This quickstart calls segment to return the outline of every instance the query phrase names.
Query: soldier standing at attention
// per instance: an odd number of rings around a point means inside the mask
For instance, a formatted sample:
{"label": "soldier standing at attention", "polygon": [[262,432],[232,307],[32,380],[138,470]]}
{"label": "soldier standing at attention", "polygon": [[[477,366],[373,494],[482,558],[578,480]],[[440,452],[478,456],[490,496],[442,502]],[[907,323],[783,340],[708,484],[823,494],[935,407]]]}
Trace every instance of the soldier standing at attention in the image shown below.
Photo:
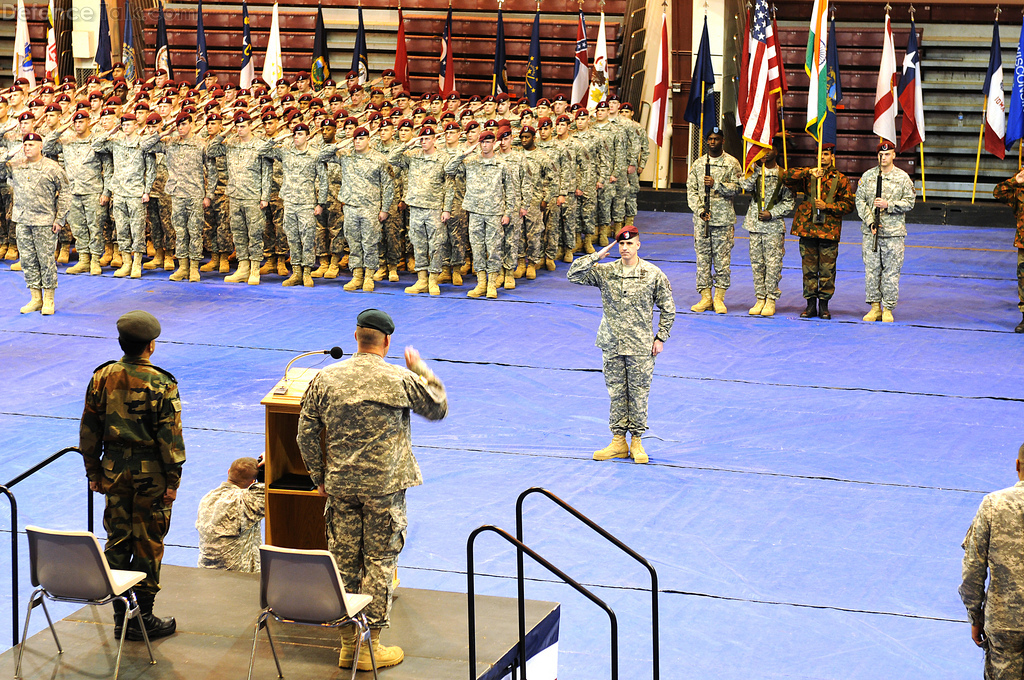
{"label": "soldier standing at attention", "polygon": [[795,210],[790,234],[798,236],[803,269],[803,294],[807,301],[807,308],[800,314],[801,318],[814,318],[831,319],[828,303],[835,291],[836,266],[843,216],[854,210],[854,194],[850,191],[848,178],[836,169],[834,163],[834,143],[823,143],[820,168],[796,168],[783,172],[782,181],[791,191],[803,193],[806,198]]}
{"label": "soldier standing at attention", "polygon": [[986,651],[984,677],[988,680],[1008,680],[1021,678],[1024,673],[1024,633],[1020,620],[1021,607],[1024,603],[1024,486],[1024,445],[1018,451],[1016,466],[1018,481],[1014,486],[988,494],[984,497],[963,543],[962,580],[959,593],[968,612],[973,642]]}
{"label": "soldier standing at attention", "polygon": [[[707,152],[691,163],[687,186],[688,204],[694,215],[694,232],[696,259],[696,287],[701,296],[700,300],[691,307],[691,311],[702,312],[713,308],[717,314],[728,312],[724,302],[725,291],[731,286],[731,252],[734,242],[734,233],[736,218],[732,197],[739,191],[740,165],[737,159],[723,151],[723,134],[718,126],[711,128],[706,138]],[[712,298],[712,283],[715,290]],[[709,194],[709,205],[705,205]]]}
{"label": "soldier standing at attention", "polygon": [[748,314],[770,317],[774,315],[777,301],[780,296],[779,286],[785,249],[785,224],[782,218],[794,208],[794,199],[792,193],[782,185],[777,160],[777,147],[768,148],[755,167],[751,176],[740,180],[740,187],[753,194],[743,226],[750,234],[749,247],[756,301]]}
{"label": "soldier standing at attention", "polygon": [[17,229],[17,240],[21,247],[21,258],[23,274],[31,296],[30,301],[20,309],[21,314],[39,311],[44,315],[52,315],[55,310],[54,296],[57,285],[57,270],[54,254],[58,233],[66,222],[70,200],[67,177],[57,162],[42,156],[42,137],[37,133],[31,132],[23,136],[22,152],[3,166],[2,174],[11,176],[14,197],[12,217]]}
{"label": "soldier standing at attention", "polygon": [[[1024,170],[1020,170],[1015,176],[996,185],[993,192],[995,199],[1010,206],[1014,212],[1016,220],[1016,228],[1014,245],[1017,249],[1017,256],[1018,310],[1024,314]],[[1016,333],[1024,333],[1024,315],[1022,320],[1014,329]]]}
{"label": "soldier standing at attention", "polygon": [[[151,640],[175,633],[176,623],[173,618],[160,619],[152,615],[155,597],[160,588],[159,579],[164,543],[185,457],[181,419],[181,404],[175,377],[149,362],[161,329],[158,320],[146,311],[136,310],[125,314],[117,320],[119,343],[125,354],[120,361],[109,361],[95,370],[87,389],[80,431],[80,448],[91,490],[105,494],[104,528],[107,532],[105,554],[112,569],[144,571],[146,578],[134,587],[146,631]],[[115,601],[115,637],[120,637],[125,615],[123,605]],[[129,640],[143,641],[142,631],[134,618],[125,634]]]}
{"label": "soldier standing at attention", "polygon": [[[890,322],[894,320],[892,312],[898,301],[899,279],[904,257],[906,230],[906,213],[913,209],[916,199],[914,183],[907,173],[894,165],[896,152],[894,142],[882,141],[878,146],[879,165],[868,170],[858,184],[855,201],[857,210],[862,222],[862,255],[865,268],[866,302],[872,307],[862,320]],[[882,178],[880,197],[875,196],[879,173]],[[876,211],[878,215],[878,228],[874,227]]]}
{"label": "soldier standing at attention", "polygon": [[[393,319],[383,311],[368,308],[357,315],[355,337],[359,349],[352,357],[321,370],[310,383],[302,398],[296,441],[312,480],[321,496],[326,496],[325,517],[328,548],[334,555],[347,592],[371,595],[372,601],[364,611],[370,628],[373,653],[377,667],[395,666],[405,658],[402,648],[379,645],[380,630],[389,624],[397,561],[407,534],[406,489],[422,484],[422,475],[411,449],[410,411],[431,420],[440,420],[448,413],[445,387],[411,346],[404,349],[407,370],[385,362],[394,329]],[[359,670],[372,670],[369,646],[362,646],[358,659],[354,659],[356,633],[353,624],[341,628],[340,668],[350,668],[355,661]]]}
{"label": "soldier standing at attention", "polygon": [[[603,313],[595,344],[603,351],[603,371],[610,399],[609,425],[613,436],[610,445],[593,453],[594,460],[632,457],[637,464],[649,462],[641,438],[646,429],[648,399],[655,360],[669,336],[675,317],[675,305],[669,280],[658,267],[638,257],[640,243],[638,230],[632,225],[626,225],[617,232],[614,241],[596,253],[576,258],[568,272],[568,280],[574,284],[598,286],[602,295]],[[608,264],[598,264],[609,252],[617,241],[621,260]],[[655,304],[659,310],[658,332],[652,332],[653,310]],[[631,432],[631,441],[628,446],[624,435]]]}

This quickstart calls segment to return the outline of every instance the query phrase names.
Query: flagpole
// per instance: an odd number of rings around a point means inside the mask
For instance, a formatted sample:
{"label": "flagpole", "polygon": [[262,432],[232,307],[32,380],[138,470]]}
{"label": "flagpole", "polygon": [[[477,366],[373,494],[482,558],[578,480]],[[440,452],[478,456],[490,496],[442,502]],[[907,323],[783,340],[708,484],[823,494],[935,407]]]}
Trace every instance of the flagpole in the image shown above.
{"label": "flagpole", "polygon": [[920,168],[922,184],[922,203],[927,201],[926,193],[925,174],[924,155],[923,142],[919,144],[920,154]]}
{"label": "flagpole", "polygon": [[783,151],[783,169],[788,171],[787,145],[786,140],[786,133],[784,117],[784,106],[782,93],[780,92],[778,96],[779,108],[778,112],[780,120]]}
{"label": "flagpole", "polygon": [[980,163],[980,158],[982,147],[985,122],[988,101],[986,92],[986,98],[983,104],[982,114],[982,119],[979,132],[979,136],[976,159],[976,163],[973,182],[971,203],[974,204]]}

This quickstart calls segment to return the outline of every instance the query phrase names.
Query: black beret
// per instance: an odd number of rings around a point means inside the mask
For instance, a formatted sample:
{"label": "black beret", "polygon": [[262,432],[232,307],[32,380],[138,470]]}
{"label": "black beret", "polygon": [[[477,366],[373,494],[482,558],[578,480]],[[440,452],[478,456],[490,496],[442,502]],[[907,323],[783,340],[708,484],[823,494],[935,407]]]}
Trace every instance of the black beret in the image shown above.
{"label": "black beret", "polygon": [[127,340],[147,343],[157,338],[161,332],[160,322],[151,313],[141,310],[135,310],[124,314],[117,320],[117,327],[120,338]]}
{"label": "black beret", "polygon": [[377,330],[389,336],[393,334],[395,326],[391,317],[386,312],[373,308],[361,311],[357,316],[356,323],[357,327],[370,328]]}

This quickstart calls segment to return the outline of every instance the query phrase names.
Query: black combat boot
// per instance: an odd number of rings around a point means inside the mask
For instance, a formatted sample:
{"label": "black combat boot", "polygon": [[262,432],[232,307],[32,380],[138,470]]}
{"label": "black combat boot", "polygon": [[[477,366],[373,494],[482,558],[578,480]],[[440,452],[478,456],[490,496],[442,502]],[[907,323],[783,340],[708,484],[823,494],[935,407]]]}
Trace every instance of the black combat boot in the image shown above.
{"label": "black combat boot", "polygon": [[828,301],[823,299],[818,301],[819,310],[818,315],[821,319],[828,320],[832,318],[832,316],[828,308]]}
{"label": "black combat boot", "polygon": [[801,318],[813,318],[817,316],[817,298],[807,298],[807,306],[805,310],[799,314]]}
{"label": "black combat boot", "polygon": [[114,615],[114,634],[116,639],[120,640],[122,632],[124,620],[126,615],[126,608],[124,602],[118,599],[113,601]]}
{"label": "black combat boot", "polygon": [[1022,315],[1022,319],[1020,323],[1015,327],[1014,332],[1017,333],[1024,333],[1024,315]]}
{"label": "black combat boot", "polygon": [[[151,593],[136,592],[136,596],[140,607],[141,617],[150,640],[166,637],[175,633],[176,629],[176,620],[172,617],[161,619],[153,615],[153,610],[155,595]],[[129,624],[126,635],[127,639],[133,641],[140,641],[144,639],[136,619],[132,619]]]}

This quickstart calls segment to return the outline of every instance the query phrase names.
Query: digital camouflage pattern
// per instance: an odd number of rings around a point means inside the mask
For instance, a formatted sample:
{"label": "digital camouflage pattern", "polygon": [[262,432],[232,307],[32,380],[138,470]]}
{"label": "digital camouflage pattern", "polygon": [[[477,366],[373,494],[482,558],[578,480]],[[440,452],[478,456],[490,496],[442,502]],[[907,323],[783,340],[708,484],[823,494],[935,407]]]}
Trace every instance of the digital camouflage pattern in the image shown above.
{"label": "digital camouflage pattern", "polygon": [[[888,208],[880,210],[878,236],[883,237],[903,237],[907,236],[906,223],[906,213],[913,209],[916,201],[916,193],[913,181],[906,172],[896,166],[888,173],[882,173],[882,188],[881,197],[889,203]],[[879,168],[875,166],[865,172],[860,181],[855,196],[855,206],[862,223],[862,234],[866,237],[870,235],[874,220],[873,202],[875,198],[877,179]]]}
{"label": "digital camouflage pattern", "polygon": [[63,153],[64,161],[63,167],[67,175],[70,193],[77,195],[101,194],[105,191],[104,172],[110,173],[113,169],[108,157],[95,152],[91,141],[98,135],[94,132],[85,137],[81,137],[71,130],[66,130],[63,134],[51,133],[44,140],[42,153],[48,157]]}
{"label": "digital camouflage pattern", "polygon": [[308,207],[312,216],[312,209],[318,204],[326,204],[327,194],[326,169],[320,159],[318,148],[308,144],[301,152],[290,140],[274,142],[266,141],[259,152],[260,157],[280,162],[282,175],[279,195],[285,206]]}
{"label": "digital camouflage pattern", "polygon": [[609,427],[613,435],[622,435],[628,432],[637,437],[641,436],[647,429],[648,402],[655,361],[649,350],[646,355],[618,355],[607,352],[603,354],[603,371],[610,400],[609,417]]}
{"label": "digital camouflage pattern", "polygon": [[20,249],[19,254],[26,287],[30,289],[54,289],[58,286],[57,268],[54,255],[57,244],[57,234],[52,233],[52,225],[43,225],[39,226],[17,223],[16,227],[17,243]]}
{"label": "digital camouflage pattern", "polygon": [[263,543],[261,522],[265,515],[265,486],[258,482],[244,489],[230,481],[224,481],[215,489],[206,494],[201,500],[195,525],[199,535],[199,567],[254,573],[260,570],[259,546]]}
{"label": "digital camouflage pattern", "polygon": [[904,260],[905,238],[900,236],[886,236],[878,238],[878,251],[872,249],[872,239],[866,236],[862,242],[862,257],[865,268],[865,299],[868,304],[881,302],[886,309],[894,309],[898,301],[899,293],[899,280]]}
{"label": "digital camouflage pattern", "polygon": [[[743,225],[750,234],[749,243],[750,258],[756,297],[761,300],[767,299],[778,300],[781,294],[779,287],[785,251],[785,223],[783,217],[794,208],[794,198],[791,191],[783,186],[775,194],[780,182],[780,169],[756,165],[752,176],[738,180],[742,189],[753,194]],[[762,210],[767,210],[772,219],[762,221],[759,216]],[[764,186],[760,185],[762,174],[764,178]]]}
{"label": "digital camouflage pattern", "polygon": [[259,154],[266,142],[254,137],[243,143],[236,135],[219,135],[211,139],[206,153],[211,157],[225,160],[227,175],[225,191],[228,202],[228,217],[234,249],[238,260],[258,261],[262,259],[264,246],[263,240],[266,223],[265,212],[258,207],[261,201],[269,202],[272,176],[272,164],[265,161]]}
{"label": "digital camouflage pattern", "polygon": [[128,136],[121,132],[103,132],[96,135],[92,141],[93,149],[97,152],[110,154],[113,166],[112,176],[106,185],[115,198],[140,198],[151,189],[154,180],[153,171],[147,172],[147,160],[146,155],[159,141],[159,133],[143,137],[136,134]]}
{"label": "digital camouflage pattern", "polygon": [[54,254],[57,243],[57,235],[52,232],[52,226],[56,224],[65,225],[69,209],[70,197],[65,173],[55,161],[44,158],[30,163],[20,152],[15,158],[4,165],[0,173],[9,174],[14,196],[12,218],[16,226],[17,243],[20,250],[21,264],[26,285],[29,289],[52,289],[57,287],[57,270]]}
{"label": "digital camouflage pattern", "polygon": [[87,388],[80,430],[79,448],[82,454],[88,479],[98,484],[106,497],[104,523],[108,536],[105,551],[112,568],[144,571],[148,577],[136,588],[154,594],[159,588],[159,573],[163,550],[163,539],[169,527],[171,507],[162,500],[166,490],[179,488],[185,455],[180,414],[181,406],[175,378],[142,358],[123,357],[120,361],[111,361],[96,369]]}
{"label": "digital camouflage pattern", "polygon": [[695,236],[703,238],[704,220],[700,217],[705,209],[705,192],[704,179],[707,168],[706,164],[710,161],[710,173],[714,180],[710,195],[710,225],[734,227],[737,220],[732,198],[740,191],[739,181],[741,177],[740,165],[737,159],[723,152],[718,158],[710,157],[706,154],[699,157],[691,164],[687,182],[687,194],[688,206],[693,213]]}

